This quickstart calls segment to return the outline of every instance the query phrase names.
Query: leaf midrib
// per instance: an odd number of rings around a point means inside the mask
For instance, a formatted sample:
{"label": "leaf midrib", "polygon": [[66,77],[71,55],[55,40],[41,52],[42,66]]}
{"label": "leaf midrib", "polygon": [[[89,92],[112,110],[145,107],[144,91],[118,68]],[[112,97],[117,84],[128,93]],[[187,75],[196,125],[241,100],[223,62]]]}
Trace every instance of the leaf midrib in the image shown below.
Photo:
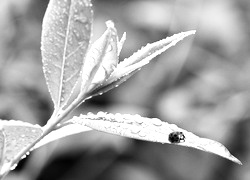
{"label": "leaf midrib", "polygon": [[[59,109],[61,105],[61,99],[62,93],[63,83],[64,75],[65,67],[65,63],[67,58],[66,56],[68,41],[70,29],[70,24],[71,24],[70,22],[72,14],[70,13],[72,8],[72,0],[70,0],[70,4],[68,16],[67,26],[65,40],[64,44],[63,57],[62,67],[60,77],[60,83],[58,97],[59,101],[58,102],[58,106],[57,108]],[[66,100],[65,98],[64,101]]]}

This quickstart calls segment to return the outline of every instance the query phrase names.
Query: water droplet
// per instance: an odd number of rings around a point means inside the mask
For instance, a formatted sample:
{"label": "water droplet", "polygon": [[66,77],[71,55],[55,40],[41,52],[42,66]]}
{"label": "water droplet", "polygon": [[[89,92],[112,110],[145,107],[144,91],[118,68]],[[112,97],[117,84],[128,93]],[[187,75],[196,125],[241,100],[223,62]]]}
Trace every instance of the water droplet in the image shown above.
{"label": "water droplet", "polygon": [[26,154],[25,154],[20,158],[22,159],[26,158]]}
{"label": "water droplet", "polygon": [[141,124],[143,123],[143,120],[141,116],[136,116],[134,120],[136,123]]}
{"label": "water droplet", "polygon": [[159,119],[157,118],[152,118],[152,123],[156,126],[161,126],[163,122]]}
{"label": "water droplet", "polygon": [[174,130],[178,129],[178,126],[174,124],[169,124],[169,128],[170,128]]}
{"label": "water droplet", "polygon": [[124,120],[124,119],[122,114],[118,113],[116,113],[115,116],[115,121],[120,122],[120,123],[125,121]]}
{"label": "water droplet", "polygon": [[134,120],[128,119],[125,120],[127,121],[123,121],[127,124],[133,124],[134,122]]}
{"label": "water droplet", "polygon": [[17,166],[17,164],[13,164],[15,165],[11,166],[10,170],[14,170]]}
{"label": "water droplet", "polygon": [[88,20],[88,18],[82,13],[80,14],[75,14],[74,16],[74,20],[79,22],[83,24],[85,24]]}
{"label": "water droplet", "polygon": [[107,129],[111,128],[111,124],[107,122],[106,124],[105,122],[105,128]]}
{"label": "water droplet", "polygon": [[102,117],[107,115],[107,113],[101,111],[97,113],[97,116]]}
{"label": "water droplet", "polygon": [[73,30],[73,32],[75,36],[79,41],[82,40],[81,34],[77,31],[75,30]]}
{"label": "water droplet", "polygon": [[110,113],[108,114],[106,114],[105,118],[106,116],[106,120],[113,121],[115,120],[114,115]]}
{"label": "water droplet", "polygon": [[[94,96],[90,96],[86,98],[87,99],[85,100],[90,99]],[[84,101],[83,100],[83,102],[84,102]]]}
{"label": "water droplet", "polygon": [[121,117],[123,115],[120,113],[116,113],[115,116],[117,117]]}
{"label": "water droplet", "polygon": [[111,52],[113,49],[112,45],[109,45],[107,48],[106,52]]}
{"label": "water droplet", "polygon": [[87,115],[90,116],[95,115],[91,112],[88,112]]}
{"label": "water droplet", "polygon": [[139,134],[139,136],[144,137],[146,136],[146,132],[145,131],[141,131],[137,134]]}
{"label": "water droplet", "polygon": [[140,128],[138,127],[132,127],[131,129],[131,133],[136,134],[138,134],[140,132]]}

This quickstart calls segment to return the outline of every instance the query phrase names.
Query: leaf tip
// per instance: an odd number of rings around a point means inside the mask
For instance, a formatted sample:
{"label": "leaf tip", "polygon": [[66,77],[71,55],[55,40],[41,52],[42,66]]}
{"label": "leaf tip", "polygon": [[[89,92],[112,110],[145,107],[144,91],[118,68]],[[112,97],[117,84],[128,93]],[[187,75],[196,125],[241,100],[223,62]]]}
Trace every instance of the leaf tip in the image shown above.
{"label": "leaf tip", "polygon": [[196,34],[196,30],[192,30],[188,31],[188,33],[192,34]]}
{"label": "leaf tip", "polygon": [[191,30],[189,31],[188,31],[180,33],[183,39],[188,36],[196,34],[196,30]]}
{"label": "leaf tip", "polygon": [[240,165],[243,165],[241,161],[232,155],[230,156],[230,160],[231,160],[236,163]]}
{"label": "leaf tip", "polygon": [[113,21],[112,20],[108,20],[107,22],[106,20],[106,24],[107,28],[114,28],[115,26]]}

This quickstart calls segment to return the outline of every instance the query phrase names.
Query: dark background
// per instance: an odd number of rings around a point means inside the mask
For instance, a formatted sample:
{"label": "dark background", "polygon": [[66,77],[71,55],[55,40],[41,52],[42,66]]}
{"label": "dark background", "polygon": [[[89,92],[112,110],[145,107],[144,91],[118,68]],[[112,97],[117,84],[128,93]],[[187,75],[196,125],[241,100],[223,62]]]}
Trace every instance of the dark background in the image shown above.
{"label": "dark background", "polygon": [[[139,141],[98,132],[90,132],[72,136],[46,146],[33,152],[29,157],[21,161],[16,170],[11,172],[6,179],[31,180],[76,180],[80,179],[93,180],[188,180],[234,180],[249,180],[250,176],[250,122],[249,118],[250,98],[250,2],[246,0],[212,0],[208,1],[202,0],[93,0],[95,15],[94,24],[94,39],[100,36],[105,29],[105,21],[110,19],[114,21],[121,37],[123,32],[127,32],[127,38],[120,59],[122,60],[147,43],[156,41],[179,32],[196,29],[198,34],[186,39],[157,58],[128,81],[119,87],[102,96],[93,98],[77,109],[76,114],[101,111],[137,114],[150,117],[156,117],[193,132],[200,136],[213,139],[222,143],[237,157],[244,163],[242,167],[218,156],[189,148]],[[43,75],[40,48],[41,24],[49,0],[0,0],[0,119],[16,119],[36,124],[44,125],[52,113],[53,108]]]}

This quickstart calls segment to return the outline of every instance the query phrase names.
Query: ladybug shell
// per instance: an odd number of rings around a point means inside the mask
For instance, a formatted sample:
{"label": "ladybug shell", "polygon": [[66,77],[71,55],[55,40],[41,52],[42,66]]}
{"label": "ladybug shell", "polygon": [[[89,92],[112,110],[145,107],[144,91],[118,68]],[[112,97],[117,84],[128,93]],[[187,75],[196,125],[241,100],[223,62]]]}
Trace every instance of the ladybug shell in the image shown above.
{"label": "ladybug shell", "polygon": [[177,143],[184,142],[185,141],[185,137],[183,133],[184,132],[180,132],[176,131],[178,132],[173,132],[169,134],[169,136],[168,140],[172,143]]}

